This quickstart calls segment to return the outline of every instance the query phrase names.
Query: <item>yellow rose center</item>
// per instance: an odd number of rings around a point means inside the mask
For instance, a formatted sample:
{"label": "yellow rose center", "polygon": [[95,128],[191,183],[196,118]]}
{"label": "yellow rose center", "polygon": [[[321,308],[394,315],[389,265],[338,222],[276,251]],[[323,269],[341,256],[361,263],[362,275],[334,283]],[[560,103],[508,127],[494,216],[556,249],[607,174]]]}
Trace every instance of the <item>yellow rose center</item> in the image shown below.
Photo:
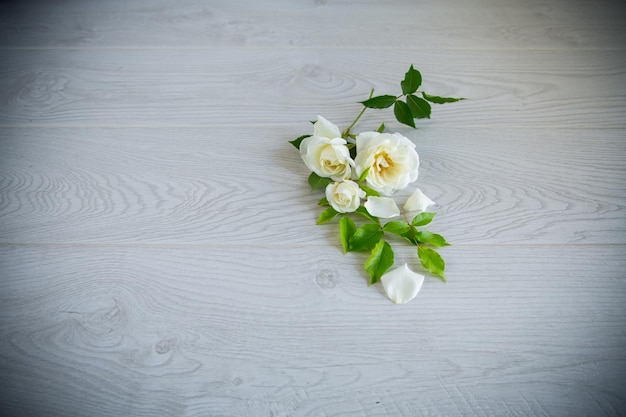
{"label": "yellow rose center", "polygon": [[386,152],[382,152],[375,155],[373,167],[380,175],[386,170],[395,166],[393,161]]}

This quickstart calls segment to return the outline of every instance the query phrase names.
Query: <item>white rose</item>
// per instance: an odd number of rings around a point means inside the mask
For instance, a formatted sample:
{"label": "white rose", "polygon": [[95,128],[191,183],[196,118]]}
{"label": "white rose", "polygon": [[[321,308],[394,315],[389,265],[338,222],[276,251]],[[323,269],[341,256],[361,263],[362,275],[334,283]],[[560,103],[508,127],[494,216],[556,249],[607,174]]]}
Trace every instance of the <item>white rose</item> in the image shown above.
{"label": "white rose", "polygon": [[389,195],[404,188],[418,178],[419,157],[415,149],[415,144],[405,137],[397,133],[392,134],[372,132],[365,132],[358,135],[356,139],[357,155],[355,162],[356,174],[359,178],[363,172],[369,168],[366,180],[371,188],[385,195]]}
{"label": "white rose", "polygon": [[347,142],[342,138],[338,128],[332,123],[318,115],[318,119],[314,126],[314,135],[304,139],[300,145],[300,152],[302,159],[308,168],[321,177],[330,178],[334,181],[341,181],[351,177],[354,164],[346,144]]}
{"label": "white rose", "polygon": [[332,183],[327,186],[325,192],[326,198],[333,209],[341,213],[354,212],[360,205],[361,199],[365,197],[366,193],[353,181],[349,180],[344,180],[346,181]]}

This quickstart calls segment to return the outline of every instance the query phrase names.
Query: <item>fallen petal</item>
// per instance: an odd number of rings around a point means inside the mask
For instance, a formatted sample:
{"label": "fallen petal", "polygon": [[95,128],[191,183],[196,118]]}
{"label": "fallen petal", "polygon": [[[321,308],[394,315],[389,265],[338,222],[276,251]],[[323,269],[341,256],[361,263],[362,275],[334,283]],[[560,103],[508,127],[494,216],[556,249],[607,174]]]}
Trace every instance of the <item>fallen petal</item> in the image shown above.
{"label": "fallen petal", "polygon": [[432,205],[436,203],[428,197],[418,188],[416,188],[415,192],[409,197],[407,201],[403,207],[405,211],[424,211]]}
{"label": "fallen petal", "polygon": [[395,202],[392,198],[384,197],[378,197],[370,196],[364,205],[368,212],[373,216],[381,218],[389,218],[399,216],[400,212]]}
{"label": "fallen petal", "polygon": [[425,277],[410,270],[405,262],[404,265],[386,273],[380,278],[384,289],[387,295],[394,303],[401,304],[409,302],[417,295],[421,288]]}

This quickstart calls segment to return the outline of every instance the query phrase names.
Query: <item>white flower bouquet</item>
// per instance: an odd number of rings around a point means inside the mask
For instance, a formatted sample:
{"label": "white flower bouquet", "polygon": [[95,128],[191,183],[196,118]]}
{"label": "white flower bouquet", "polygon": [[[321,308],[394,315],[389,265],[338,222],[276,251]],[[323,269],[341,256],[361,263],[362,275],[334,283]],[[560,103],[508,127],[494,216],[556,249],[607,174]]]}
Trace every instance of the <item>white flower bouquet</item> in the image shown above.
{"label": "white flower bouquet", "polygon": [[[411,65],[401,83],[402,94],[374,96],[372,91],[368,100],[361,102],[364,107],[349,127],[342,132],[337,126],[321,116],[314,122],[312,134],[302,136],[290,142],[299,150],[302,160],[311,172],[308,182],[313,190],[325,190],[325,195],[319,202],[320,206],[326,207],[317,220],[317,224],[323,224],[339,217],[340,236],[344,252],[369,251],[370,255],[365,264],[365,269],[369,276],[369,286],[380,281],[388,297],[396,303],[406,303],[415,297],[420,290],[425,277],[411,270],[406,263],[390,271],[394,263],[394,253],[385,236],[392,235],[417,247],[417,253],[421,266],[445,283],[445,262],[436,249],[449,245],[443,236],[421,229],[432,222],[435,212],[425,211],[434,203],[417,187],[400,210],[393,195],[416,181],[418,177],[419,157],[414,143],[399,133],[386,133],[384,123],[375,131],[367,131],[356,134],[351,132],[367,108],[380,109],[394,107],[394,115],[399,122],[415,128],[415,119],[431,118],[431,103],[442,104],[464,100],[459,98],[433,96],[418,90],[422,82],[421,73]],[[365,224],[358,226],[351,216],[352,212],[365,220]]]}

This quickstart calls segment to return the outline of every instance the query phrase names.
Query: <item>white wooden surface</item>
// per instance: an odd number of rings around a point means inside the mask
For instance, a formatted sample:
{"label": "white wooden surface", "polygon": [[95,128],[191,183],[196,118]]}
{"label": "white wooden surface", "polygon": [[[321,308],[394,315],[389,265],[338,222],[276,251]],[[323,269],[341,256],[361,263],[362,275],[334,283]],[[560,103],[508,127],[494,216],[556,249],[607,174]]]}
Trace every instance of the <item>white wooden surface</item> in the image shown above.
{"label": "white wooden surface", "polygon": [[[130,1],[0,1],[0,416],[624,416],[626,410],[626,8],[617,2],[483,0],[438,2],[400,0],[376,1]],[[315,226],[318,196],[306,189],[306,170],[288,141],[311,130],[308,121],[321,114],[344,127],[350,123],[370,89],[391,94],[411,62],[424,73],[424,90],[471,100],[435,108],[433,118],[411,131],[392,122],[389,112],[368,112],[360,128],[371,129],[383,120],[415,141],[422,161],[419,184],[438,204],[434,227],[454,244],[442,250],[447,262],[448,285],[430,278],[414,302],[398,307],[385,298],[380,286],[366,286],[362,254],[342,255],[336,225]],[[416,262],[412,249],[397,247],[397,262]]]}

